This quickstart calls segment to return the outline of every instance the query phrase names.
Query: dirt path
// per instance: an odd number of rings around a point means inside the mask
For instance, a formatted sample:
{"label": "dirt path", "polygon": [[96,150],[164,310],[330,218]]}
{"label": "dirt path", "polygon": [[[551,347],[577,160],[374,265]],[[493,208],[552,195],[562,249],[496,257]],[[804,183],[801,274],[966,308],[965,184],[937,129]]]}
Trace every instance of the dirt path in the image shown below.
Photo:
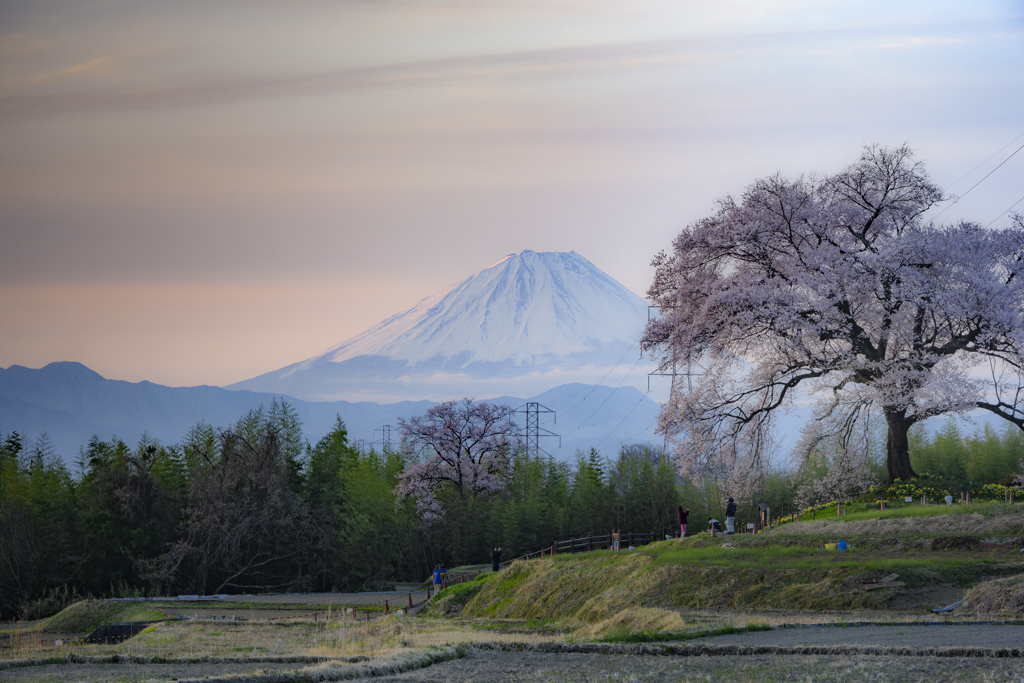
{"label": "dirt path", "polygon": [[1024,625],[965,625],[936,623],[926,625],[842,626],[787,628],[769,631],[724,635],[687,641],[692,644],[705,643],[715,645],[766,645],[789,646],[816,645],[865,645],[891,647],[953,647],[1024,648]]}
{"label": "dirt path", "polygon": [[216,663],[133,664],[128,662],[116,664],[75,664],[36,666],[3,670],[0,677],[4,682],[41,681],[57,683],[85,681],[106,682],[131,682],[155,680],[159,681],[233,674],[255,674],[260,671],[267,672],[292,671],[305,666],[293,663],[285,664],[264,663],[258,664]]}
{"label": "dirt path", "polygon": [[460,683],[464,682],[503,683],[562,681],[577,683],[608,683],[623,681],[649,683],[727,681],[731,683],[754,681],[765,683],[782,681],[830,683],[962,681],[966,682],[1020,680],[1024,675],[1024,660],[922,657],[849,656],[837,657],[815,656],[758,656],[684,657],[631,655],[515,653],[471,650],[467,657],[399,675],[371,679],[381,683]]}
{"label": "dirt path", "polygon": [[[410,591],[385,591],[383,592],[351,593],[322,593],[243,596],[232,596],[223,600],[225,602],[241,602],[271,604],[298,604],[323,605],[325,609],[328,605],[345,606],[370,604],[380,602],[386,599],[393,600],[397,605],[403,604]],[[412,591],[414,603],[423,600],[425,596],[425,591]],[[214,599],[205,602],[215,605],[221,601]]]}
{"label": "dirt path", "polygon": [[[183,616],[193,618],[239,619],[252,620],[275,619],[306,616],[314,612],[330,610],[337,612],[362,605],[375,605],[382,608],[384,600],[388,600],[390,609],[395,610],[407,607],[410,591],[387,591],[389,592],[351,593],[284,594],[277,595],[235,596],[220,600],[210,599],[192,604],[186,607],[174,606],[170,604],[152,603],[152,608],[171,617]],[[422,607],[426,599],[426,591],[411,591],[414,607]],[[275,606],[296,604],[307,605],[301,609],[284,609]],[[230,603],[252,603],[255,607],[241,608],[231,607]],[[371,613],[371,618],[382,617],[382,613]],[[259,605],[266,605],[267,609],[260,609]],[[364,613],[358,615],[363,618]]]}

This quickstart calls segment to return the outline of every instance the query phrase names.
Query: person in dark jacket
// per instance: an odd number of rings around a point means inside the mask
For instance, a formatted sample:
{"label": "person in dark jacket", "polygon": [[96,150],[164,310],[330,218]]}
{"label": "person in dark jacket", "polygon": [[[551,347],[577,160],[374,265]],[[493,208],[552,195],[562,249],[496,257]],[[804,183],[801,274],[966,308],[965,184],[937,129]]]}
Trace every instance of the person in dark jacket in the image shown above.
{"label": "person in dark jacket", "polygon": [[499,571],[500,567],[500,557],[502,552],[502,548],[498,547],[492,547],[491,555],[492,565],[492,571],[495,572]]}
{"label": "person in dark jacket", "polygon": [[733,498],[729,496],[726,512],[726,520],[727,534],[735,534],[735,520],[737,508]]}
{"label": "person in dark jacket", "polygon": [[686,529],[688,521],[689,509],[685,509],[680,505],[678,508],[678,517],[681,530],[680,538],[682,539],[685,537]]}

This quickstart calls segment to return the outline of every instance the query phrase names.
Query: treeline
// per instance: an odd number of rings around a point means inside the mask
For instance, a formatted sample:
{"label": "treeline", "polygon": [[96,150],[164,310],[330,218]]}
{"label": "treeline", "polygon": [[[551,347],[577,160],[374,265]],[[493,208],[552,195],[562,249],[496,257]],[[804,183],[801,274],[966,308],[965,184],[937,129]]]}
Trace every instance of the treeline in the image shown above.
{"label": "treeline", "polygon": [[437,493],[444,514],[426,520],[414,501],[396,493],[399,475],[413,462],[411,456],[392,451],[360,453],[350,442],[340,417],[331,433],[315,444],[303,442],[297,415],[288,404],[275,402],[267,409],[252,410],[228,429],[218,430],[201,422],[177,445],[163,445],[145,437],[133,447],[119,440],[90,439],[69,471],[44,437],[31,444],[20,434],[8,433],[0,446],[0,609],[4,618],[38,616],[77,595],[116,596],[236,593],[266,591],[362,590],[384,587],[395,581],[423,580],[438,561],[452,566],[488,562],[491,545],[503,546],[505,559],[536,550],[561,539],[620,531],[675,530],[676,508],[685,494],[667,457],[650,446],[628,446],[611,460],[579,452],[571,463],[513,452],[507,480],[501,490],[463,498],[444,488]]}
{"label": "treeline", "polygon": [[1024,472],[1024,433],[1014,425],[1007,423],[1000,431],[987,424],[978,428],[971,434],[964,434],[957,421],[950,419],[933,435],[929,435],[922,425],[915,426],[909,433],[911,464],[917,473],[964,484],[997,484],[1010,485],[1014,477]]}
{"label": "treeline", "polygon": [[[119,440],[90,439],[69,471],[43,436],[33,443],[11,431],[0,442],[0,612],[1,618],[46,616],[78,596],[123,596],[380,589],[398,581],[421,581],[438,562],[451,566],[488,563],[491,545],[502,546],[505,560],[550,546],[553,541],[611,532],[677,532],[676,506],[689,507],[691,530],[702,531],[709,516],[722,520],[728,492],[710,476],[695,482],[682,479],[661,449],[648,445],[627,445],[613,458],[578,451],[570,463],[513,451],[501,488],[462,496],[452,487],[437,488],[435,514],[425,515],[414,498],[398,495],[400,476],[418,462],[415,457],[393,450],[361,452],[351,445],[340,417],[331,432],[315,444],[303,441],[296,413],[287,403],[273,402],[269,408],[251,411],[223,431],[200,422],[179,445],[163,445],[145,437],[133,447]],[[966,437],[952,421],[931,438],[922,430],[912,431],[912,462],[918,471],[946,478],[993,484],[1020,470],[1024,450],[1020,430],[983,428]],[[753,521],[756,502],[767,502],[775,515],[789,511],[805,472],[767,472],[753,500],[741,501],[738,523]]]}

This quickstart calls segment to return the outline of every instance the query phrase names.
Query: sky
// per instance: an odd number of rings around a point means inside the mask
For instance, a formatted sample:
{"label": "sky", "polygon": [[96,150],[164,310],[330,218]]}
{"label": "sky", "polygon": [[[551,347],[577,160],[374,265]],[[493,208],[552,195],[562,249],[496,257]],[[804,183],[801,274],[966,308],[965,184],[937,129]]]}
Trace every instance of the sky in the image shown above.
{"label": "sky", "polygon": [[716,200],[766,175],[833,174],[855,160],[864,144],[911,145],[937,184],[962,199],[932,210],[940,221],[970,219],[995,228],[1009,225],[1008,209],[1024,210],[1024,131],[1024,1],[802,2],[535,0],[253,1],[0,0],[0,367],[80,361],[109,378],[180,386],[231,384],[311,357],[516,251],[576,251],[641,296],[652,278],[651,260],[685,225],[713,212]]}

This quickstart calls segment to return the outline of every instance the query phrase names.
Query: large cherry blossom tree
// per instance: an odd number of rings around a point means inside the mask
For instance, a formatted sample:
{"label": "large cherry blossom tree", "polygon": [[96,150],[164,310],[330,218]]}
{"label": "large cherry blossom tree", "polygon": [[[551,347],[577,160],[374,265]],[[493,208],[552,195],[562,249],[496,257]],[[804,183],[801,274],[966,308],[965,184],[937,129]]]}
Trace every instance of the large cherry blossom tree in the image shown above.
{"label": "large cherry blossom tree", "polygon": [[398,490],[401,495],[414,497],[422,513],[429,519],[440,517],[443,513],[437,497],[442,487],[452,487],[461,500],[482,492],[494,492],[502,490],[508,477],[512,452],[519,442],[518,430],[513,418],[515,411],[507,405],[498,405],[467,399],[463,401],[447,401],[429,409],[425,415],[399,420],[403,450],[416,461],[399,478]]}
{"label": "large cherry blossom tree", "polygon": [[872,146],[852,165],[837,175],[789,180],[777,175],[753,182],[739,199],[724,197],[714,215],[691,224],[675,239],[672,249],[654,257],[656,274],[648,295],[662,313],[646,327],[644,346],[659,355],[663,369],[689,361],[700,363],[704,370],[693,391],[676,390],[663,407],[659,425],[684,461],[703,458],[722,449],[755,461],[774,412],[791,404],[798,387],[824,400],[823,416],[848,406],[871,404],[881,411],[888,426],[886,461],[889,481],[916,476],[910,465],[907,432],[914,423],[934,415],[986,407],[985,382],[968,372],[985,357],[1019,368],[1024,325],[1024,227],[1018,217],[1011,228],[991,231],[969,221],[946,226],[924,222],[921,215],[944,198],[906,146],[894,149]]}

